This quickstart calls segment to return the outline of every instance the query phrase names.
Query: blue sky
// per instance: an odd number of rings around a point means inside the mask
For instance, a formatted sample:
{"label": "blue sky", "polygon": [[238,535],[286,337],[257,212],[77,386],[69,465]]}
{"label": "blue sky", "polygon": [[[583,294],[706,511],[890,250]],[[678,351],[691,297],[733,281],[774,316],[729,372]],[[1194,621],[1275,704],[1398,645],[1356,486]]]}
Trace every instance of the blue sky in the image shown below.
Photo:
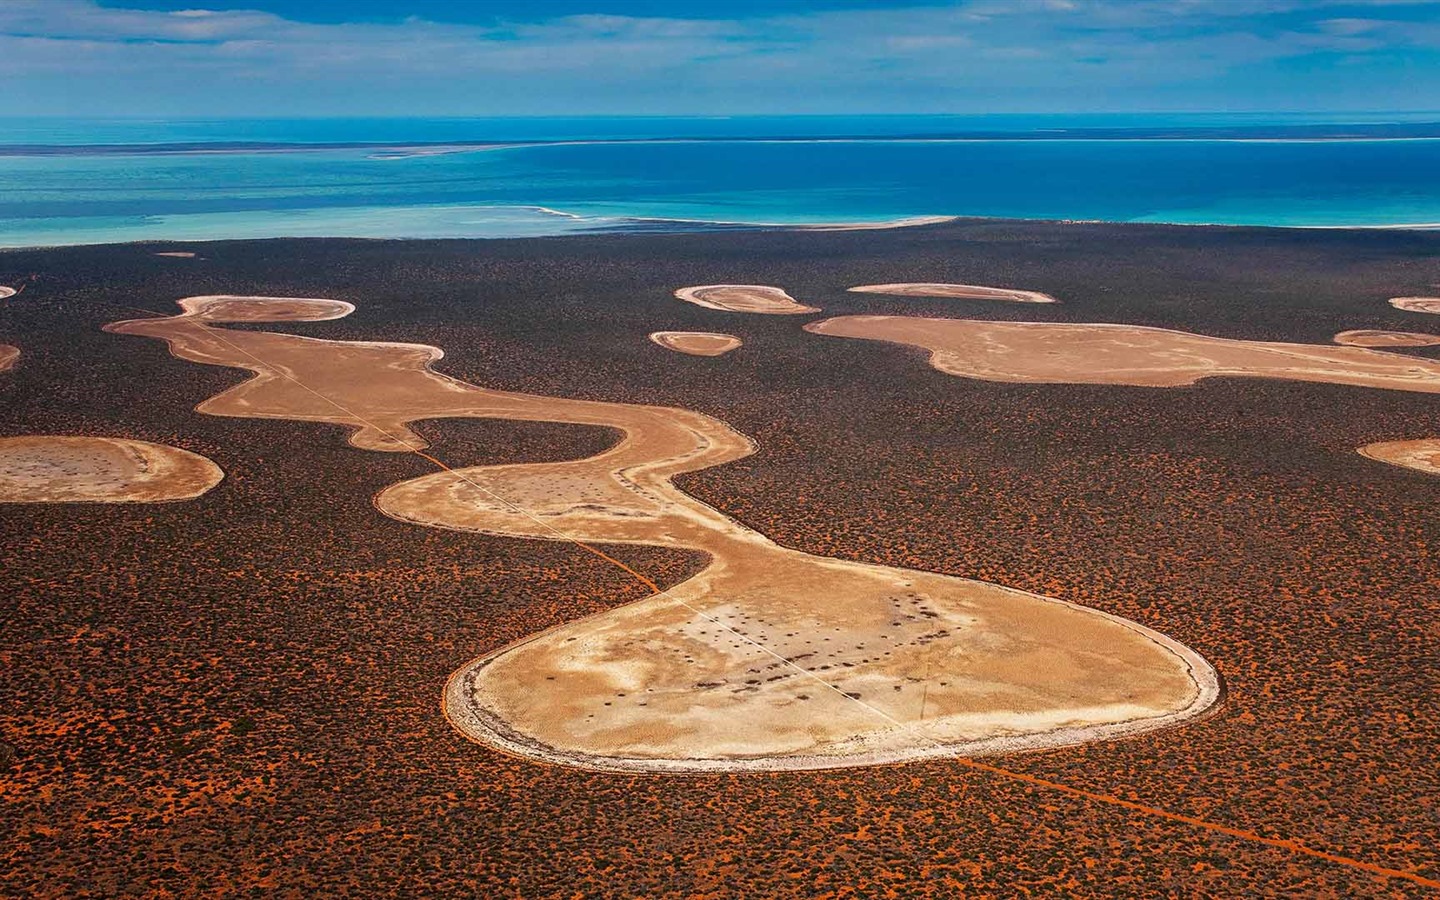
{"label": "blue sky", "polygon": [[808,113],[1063,113],[1163,111],[1394,111],[1440,109],[1440,0],[772,0],[409,0],[0,0],[0,115],[254,116],[713,115]]}

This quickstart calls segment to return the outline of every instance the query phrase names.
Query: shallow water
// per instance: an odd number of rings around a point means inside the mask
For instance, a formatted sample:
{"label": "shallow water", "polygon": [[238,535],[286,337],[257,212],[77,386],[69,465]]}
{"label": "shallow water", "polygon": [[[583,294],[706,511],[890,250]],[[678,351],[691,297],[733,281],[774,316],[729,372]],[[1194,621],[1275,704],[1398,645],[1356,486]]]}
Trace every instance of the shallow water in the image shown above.
{"label": "shallow water", "polygon": [[[35,120],[0,122],[0,246],[269,236],[478,237],[709,227],[705,223],[818,223],[873,222],[937,215],[1158,222],[1320,226],[1440,224],[1440,139],[1396,137],[1436,132],[1415,125],[1368,131],[1338,124],[1306,132],[1307,123],[1214,118],[870,117],[731,119],[338,120],[323,122],[78,122]],[[437,154],[425,143],[581,140],[597,142],[520,146]],[[246,142],[274,145],[262,150],[196,152],[195,144]],[[387,141],[406,150],[313,145]],[[153,144],[184,142],[187,152],[158,153]],[[1329,139],[1276,140],[1290,134]],[[1341,139],[1348,133],[1389,139]],[[100,144],[132,145],[119,153]]]}

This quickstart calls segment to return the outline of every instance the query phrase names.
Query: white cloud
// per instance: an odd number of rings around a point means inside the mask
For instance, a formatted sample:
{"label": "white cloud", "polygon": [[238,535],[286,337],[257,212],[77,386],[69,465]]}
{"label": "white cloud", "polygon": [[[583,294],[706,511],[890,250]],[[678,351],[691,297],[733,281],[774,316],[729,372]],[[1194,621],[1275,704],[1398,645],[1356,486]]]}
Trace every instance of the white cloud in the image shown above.
{"label": "white cloud", "polygon": [[[1324,104],[1327,71],[1294,70],[1293,61],[1342,53],[1382,59],[1387,48],[1432,48],[1440,44],[1440,29],[1416,21],[1414,0],[970,0],[952,7],[836,10],[765,18],[699,19],[589,15],[482,26],[427,22],[315,24],[255,11],[148,11],[98,6],[90,0],[0,0],[0,113],[54,111],[91,114],[119,107],[140,112],[241,113],[347,113],[480,114],[582,112],[705,112],[952,109],[995,111],[1025,104],[1063,108],[1101,96],[1110,104],[1151,107],[1230,90],[1245,98],[1283,92],[1287,77],[1316,104]],[[1356,64],[1343,73],[1353,97]],[[1394,99],[1377,96],[1375,106],[1396,105]]]}

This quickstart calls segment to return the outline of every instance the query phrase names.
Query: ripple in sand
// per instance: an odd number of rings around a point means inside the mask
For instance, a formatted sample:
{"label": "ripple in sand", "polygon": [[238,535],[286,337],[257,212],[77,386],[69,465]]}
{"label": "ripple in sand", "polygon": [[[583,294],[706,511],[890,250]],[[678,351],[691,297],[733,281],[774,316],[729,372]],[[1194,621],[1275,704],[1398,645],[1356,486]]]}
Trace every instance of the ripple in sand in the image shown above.
{"label": "ripple in sand", "polygon": [[1440,344],[1440,335],[1380,330],[1361,329],[1346,331],[1336,334],[1334,338],[1335,343],[1348,346],[1375,348],[1400,347],[1422,347]]}
{"label": "ripple in sand", "polygon": [[970,285],[942,283],[895,283],[857,286],[849,288],[849,292],[869,293],[905,296],[959,299],[992,300],[1023,303],[1050,304],[1059,302],[1055,297],[1039,292]]}
{"label": "ripple in sand", "polygon": [[684,332],[662,331],[649,334],[649,339],[660,346],[673,351],[695,356],[714,357],[723,355],[738,348],[743,344],[740,338],[728,334],[707,332]]}
{"label": "ripple in sand", "polygon": [[773,286],[717,284],[682,288],[675,291],[674,297],[704,307],[723,311],[778,315],[792,315],[819,312],[820,308],[802,305],[782,289]]}
{"label": "ripple in sand", "polygon": [[224,478],[222,470],[206,457],[171,446],[127,439],[103,437],[34,435],[0,438],[0,502],[59,502],[144,503],[194,499],[210,490]]}
{"label": "ripple in sand", "polygon": [[1436,314],[1440,314],[1440,298],[1434,297],[1399,297],[1390,299],[1389,304],[1396,308],[1407,311]]}

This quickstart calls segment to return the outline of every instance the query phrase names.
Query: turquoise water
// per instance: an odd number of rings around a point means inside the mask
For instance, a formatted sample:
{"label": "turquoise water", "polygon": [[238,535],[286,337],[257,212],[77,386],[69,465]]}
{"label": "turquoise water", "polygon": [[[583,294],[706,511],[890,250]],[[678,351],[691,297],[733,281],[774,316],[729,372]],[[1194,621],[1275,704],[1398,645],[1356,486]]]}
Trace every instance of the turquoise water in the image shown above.
{"label": "turquoise water", "polygon": [[[1440,224],[1440,142],[1422,122],[1364,131],[1344,123],[1226,117],[893,117],[725,119],[350,120],[299,122],[76,122],[39,120],[0,122],[0,246],[283,236],[462,237],[541,235],[610,230],[665,230],[715,227],[714,223],[798,224],[875,222],[938,215],[1157,222],[1322,226],[1408,226]],[[436,142],[583,141],[437,152]],[[236,141],[265,147],[212,153]],[[332,145],[385,142],[389,147]]]}

